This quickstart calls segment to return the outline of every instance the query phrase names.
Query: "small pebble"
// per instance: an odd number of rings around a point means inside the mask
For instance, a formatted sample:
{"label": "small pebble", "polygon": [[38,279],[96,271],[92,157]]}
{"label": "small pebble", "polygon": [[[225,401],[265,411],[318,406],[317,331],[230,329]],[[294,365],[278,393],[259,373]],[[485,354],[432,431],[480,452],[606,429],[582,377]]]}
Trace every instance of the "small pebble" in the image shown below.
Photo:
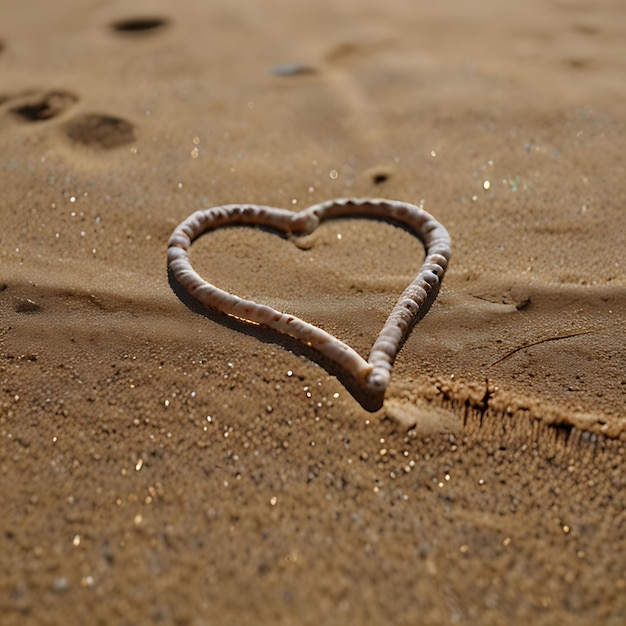
{"label": "small pebble", "polygon": [[54,579],[52,586],[52,590],[55,592],[60,593],[67,590],[69,586],[67,578],[65,576],[61,576]]}
{"label": "small pebble", "polygon": [[290,76],[307,74],[311,74],[317,71],[312,67],[304,65],[292,63],[288,63],[286,64],[282,64],[272,67],[269,71],[273,74],[277,76]]}

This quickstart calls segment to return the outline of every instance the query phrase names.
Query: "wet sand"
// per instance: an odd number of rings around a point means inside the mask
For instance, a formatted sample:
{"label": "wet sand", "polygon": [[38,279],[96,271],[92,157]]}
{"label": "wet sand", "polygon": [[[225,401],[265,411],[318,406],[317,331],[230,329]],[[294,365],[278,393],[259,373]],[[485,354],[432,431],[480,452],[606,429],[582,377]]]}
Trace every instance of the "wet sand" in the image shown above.
{"label": "wet sand", "polygon": [[[626,438],[626,281],[624,271],[625,23],[619,3],[463,2],[312,3],[142,2],[27,4],[6,1],[0,31],[0,164],[4,189],[0,203],[0,487],[0,608],[3,624],[257,624],[454,623],[621,624],[626,619],[624,445]],[[167,238],[178,223],[197,209],[239,202],[298,209],[337,197],[383,197],[421,204],[450,230],[454,253],[439,296],[399,353],[382,410],[366,412],[317,355],[295,341],[206,312],[199,314],[179,299],[167,281]],[[399,294],[415,275],[424,256],[420,241],[391,223],[340,218],[295,241],[252,228],[227,228],[208,234],[191,247],[193,267],[221,288],[300,316],[366,354]]]}

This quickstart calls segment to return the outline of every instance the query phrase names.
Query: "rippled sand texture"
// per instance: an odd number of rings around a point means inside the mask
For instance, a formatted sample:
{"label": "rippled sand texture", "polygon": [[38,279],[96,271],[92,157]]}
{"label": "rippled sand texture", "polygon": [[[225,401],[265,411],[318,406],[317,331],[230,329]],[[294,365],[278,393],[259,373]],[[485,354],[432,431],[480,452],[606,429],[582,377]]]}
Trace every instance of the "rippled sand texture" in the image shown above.
{"label": "rippled sand texture", "polygon": [[[4,1],[0,25],[0,384],[0,610],[2,624],[273,624],[622,623],[626,620],[624,452],[626,437],[626,280],[624,270],[626,26],[621,2],[369,1],[162,2]],[[166,241],[175,226],[194,210],[238,201],[300,210],[312,204],[345,196],[391,198],[424,205],[452,233],[454,254],[437,301],[398,354],[384,408],[368,414],[310,350],[274,334],[187,307],[170,288],[166,271]],[[296,241],[251,228],[222,229],[193,244],[193,267],[223,289],[276,307],[325,328],[365,356],[398,295],[416,274],[424,254],[419,241],[393,224],[341,218]]]}

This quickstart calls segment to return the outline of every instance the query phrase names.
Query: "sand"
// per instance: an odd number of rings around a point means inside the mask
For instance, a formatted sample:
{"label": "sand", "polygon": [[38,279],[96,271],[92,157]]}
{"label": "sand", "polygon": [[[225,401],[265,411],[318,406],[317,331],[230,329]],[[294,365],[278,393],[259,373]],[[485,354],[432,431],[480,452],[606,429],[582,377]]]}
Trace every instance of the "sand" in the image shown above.
{"label": "sand", "polygon": [[[451,623],[622,624],[626,618],[624,443],[626,439],[626,280],[624,270],[626,27],[621,3],[457,1],[234,2],[200,0],[27,3],[5,0],[0,25],[0,244],[0,610],[3,624],[446,624]],[[298,209],[336,197],[382,197],[422,204],[451,231],[454,253],[439,296],[398,355],[383,409],[368,413],[310,350],[278,335],[188,307],[171,289],[166,272],[167,239],[175,226],[196,209],[237,202]],[[401,290],[413,279],[424,254],[419,241],[391,223],[346,219],[326,223],[298,242],[250,228],[228,228],[207,235],[191,248],[194,267],[221,288],[298,315],[336,335],[365,356]]]}

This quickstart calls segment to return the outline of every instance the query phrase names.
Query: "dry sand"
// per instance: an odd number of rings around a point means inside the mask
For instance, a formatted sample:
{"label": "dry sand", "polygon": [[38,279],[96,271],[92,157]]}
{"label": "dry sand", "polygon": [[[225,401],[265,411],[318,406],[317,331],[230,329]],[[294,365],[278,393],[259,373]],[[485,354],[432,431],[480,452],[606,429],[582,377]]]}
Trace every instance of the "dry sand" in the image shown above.
{"label": "dry sand", "polygon": [[[0,621],[4,624],[444,624],[448,623],[623,624],[626,619],[624,483],[626,331],[625,222],[626,23],[622,2],[385,1],[143,2],[60,0],[56,3],[3,0],[0,27],[0,225],[0,495]],[[174,226],[194,210],[225,203],[248,202],[297,209],[345,195],[420,202],[450,229],[455,251],[439,297],[398,356],[385,408],[371,415],[304,349],[273,334],[191,311],[172,293],[165,270],[166,241]],[[419,242],[393,225],[359,219],[327,223],[298,246],[269,232],[239,228],[210,233],[191,249],[195,267],[221,287],[292,312],[336,334],[365,355],[400,290],[412,279],[423,257]]]}

